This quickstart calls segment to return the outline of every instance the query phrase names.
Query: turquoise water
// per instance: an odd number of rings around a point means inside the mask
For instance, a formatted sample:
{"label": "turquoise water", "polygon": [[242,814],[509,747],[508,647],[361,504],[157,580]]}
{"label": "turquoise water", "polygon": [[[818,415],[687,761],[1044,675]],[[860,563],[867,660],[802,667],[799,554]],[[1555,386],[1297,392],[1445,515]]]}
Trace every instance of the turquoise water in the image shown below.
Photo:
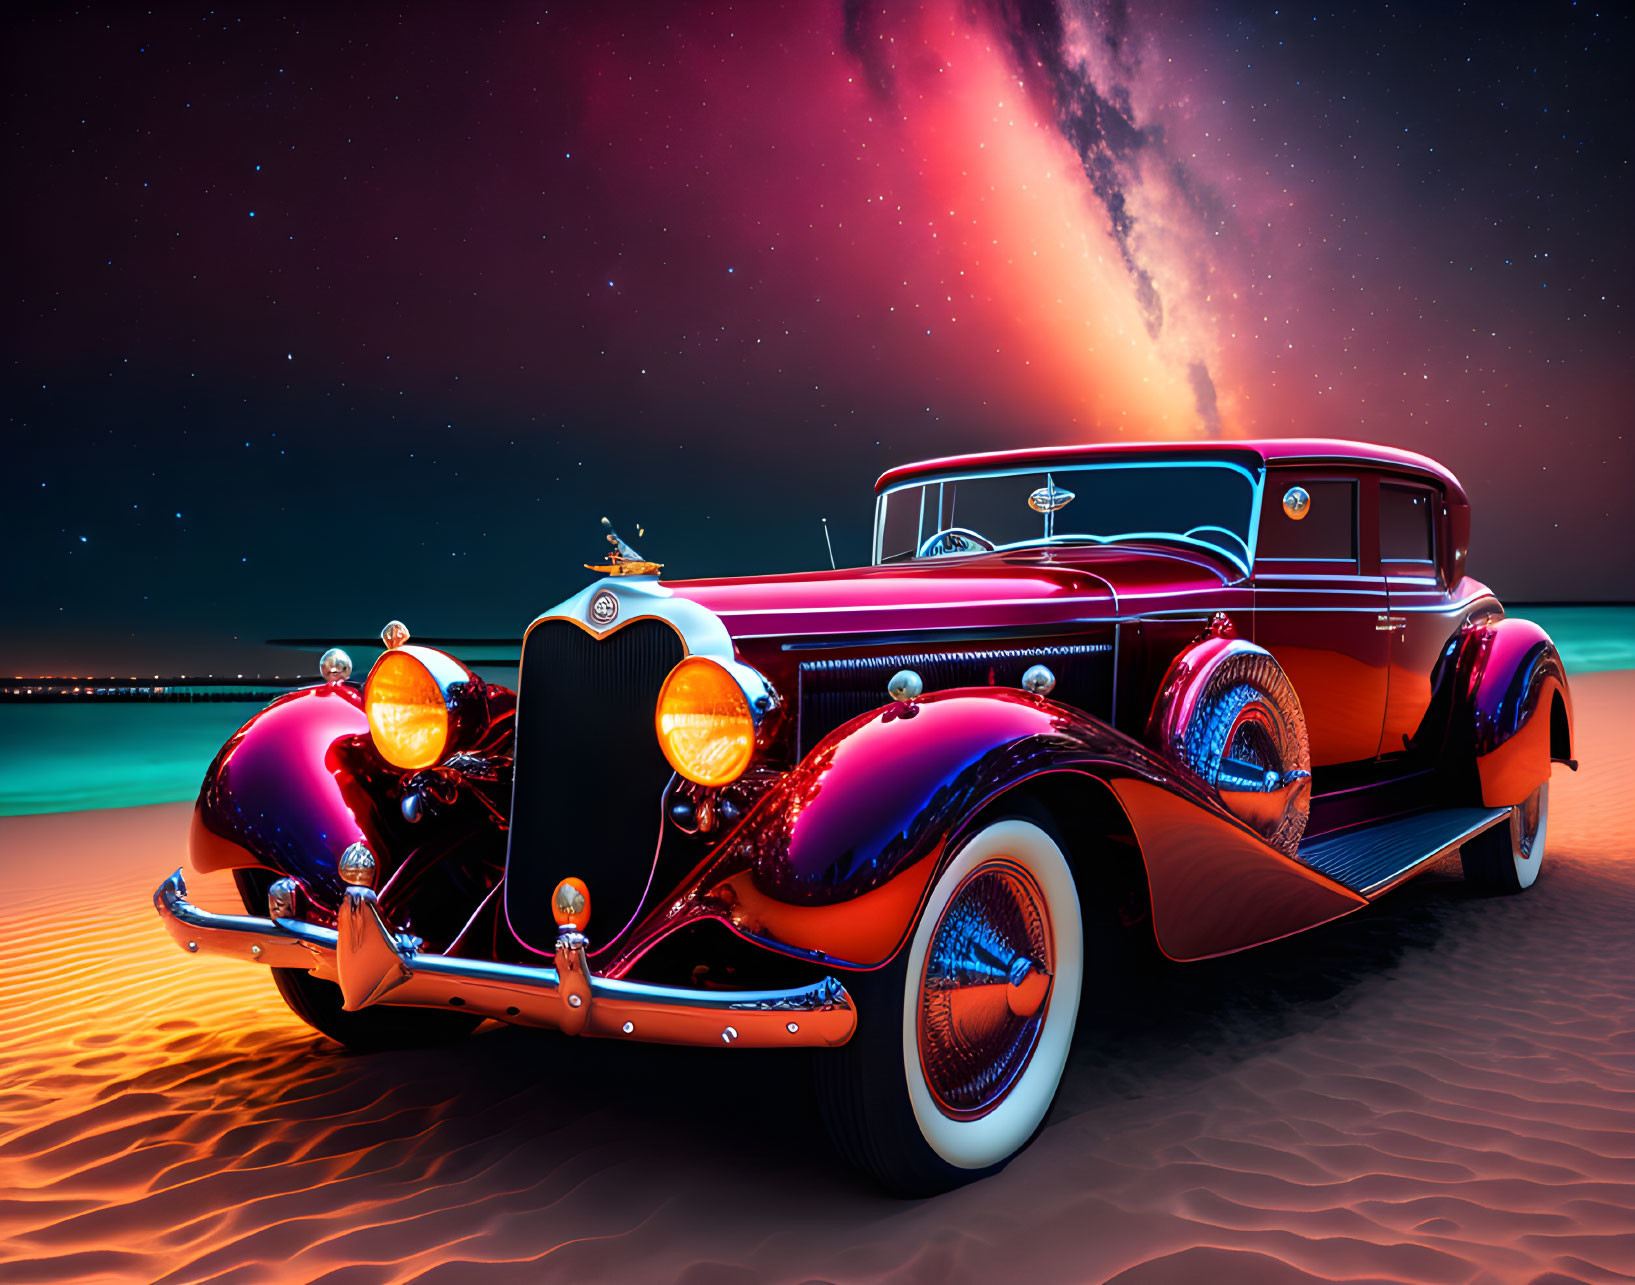
{"label": "turquoise water", "polygon": [[1514,608],[1514,615],[1535,621],[1545,629],[1557,646],[1569,675],[1612,670],[1635,669],[1635,607],[1524,607]]}
{"label": "turquoise water", "polygon": [[[221,744],[259,708],[248,702],[178,704],[133,702],[94,704],[0,704],[0,816],[133,806],[195,799],[205,771]],[[1514,613],[1538,621],[1557,643],[1570,674],[1635,668],[1635,607],[1522,607]],[[514,670],[482,670],[491,681],[514,684]]]}
{"label": "turquoise water", "polygon": [[250,702],[190,703],[92,703],[0,704],[0,816],[132,806],[195,799],[208,764],[225,741],[260,707]]}

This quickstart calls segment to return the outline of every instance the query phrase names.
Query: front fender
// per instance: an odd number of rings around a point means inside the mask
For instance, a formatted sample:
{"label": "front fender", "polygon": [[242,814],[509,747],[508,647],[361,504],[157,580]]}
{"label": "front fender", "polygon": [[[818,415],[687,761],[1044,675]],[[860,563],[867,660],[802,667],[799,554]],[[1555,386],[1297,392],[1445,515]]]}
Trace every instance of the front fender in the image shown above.
{"label": "front fender", "polygon": [[936,846],[929,836],[947,835],[986,798],[1071,750],[1071,741],[1063,738],[1066,710],[1038,698],[1006,689],[936,692],[912,703],[899,703],[837,729],[781,782],[775,798],[761,804],[764,825],[752,833],[748,853],[758,889],[791,904],[822,905],[848,901],[883,887]]}
{"label": "front fender", "polygon": [[336,859],[352,843],[362,841],[381,851],[374,799],[346,761],[346,749],[369,735],[361,691],[344,684],[308,687],[276,700],[257,713],[230,738],[209,767],[196,804],[189,840],[190,862],[200,872],[259,866],[296,878],[316,902],[330,908],[337,906],[344,886],[335,871]]}
{"label": "front fender", "polygon": [[938,692],[854,720],[833,732],[759,801],[686,888],[634,934],[626,959],[690,913],[725,919],[743,936],[776,949],[839,967],[874,968],[890,960],[911,931],[930,883],[983,809],[1002,794],[1046,773],[1073,773],[1107,783],[1128,816],[1144,863],[1159,945],[1175,959],[1197,958],[1267,941],[1358,908],[1364,900],[1271,848],[1185,772],[1098,720],[1024,692],[982,687]]}
{"label": "front fender", "polygon": [[[259,866],[298,880],[321,921],[335,914],[345,890],[336,868],[339,856],[354,842],[365,842],[380,862],[377,889],[381,905],[396,925],[440,946],[453,942],[503,875],[506,832],[502,809],[509,796],[514,697],[507,689],[484,685],[485,717],[469,731],[470,749],[447,759],[442,767],[411,775],[391,767],[374,752],[361,692],[346,685],[325,685],[284,696],[256,714],[229,740],[208,770],[196,807],[190,837],[190,861],[199,872]],[[420,794],[419,821],[410,821],[402,806],[406,792]]]}
{"label": "front fender", "polygon": [[1475,626],[1467,688],[1469,728],[1483,805],[1491,807],[1519,804],[1550,775],[1553,760],[1572,762],[1572,705],[1564,667],[1554,643],[1538,624],[1524,619],[1507,617]]}

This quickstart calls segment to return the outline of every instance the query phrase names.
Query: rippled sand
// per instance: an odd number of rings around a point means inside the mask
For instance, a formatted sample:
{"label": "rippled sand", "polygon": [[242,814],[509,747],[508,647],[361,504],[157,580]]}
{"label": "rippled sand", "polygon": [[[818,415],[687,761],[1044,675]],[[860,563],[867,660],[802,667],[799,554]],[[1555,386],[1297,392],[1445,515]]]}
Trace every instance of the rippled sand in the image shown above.
{"label": "rippled sand", "polygon": [[[1480,900],[1447,875],[1420,880],[1352,920],[1257,953],[1115,983],[1128,1000],[1098,1031],[1084,1031],[1055,1112],[1033,1147],[998,1177],[936,1200],[907,1204],[877,1195],[832,1159],[815,1118],[801,1054],[630,1048],[500,1028],[453,1050],[396,1056],[349,1056],[293,1021],[257,969],[179,954],[159,928],[147,898],[161,876],[182,861],[186,806],[0,820],[0,1281],[325,1281],[766,1280],[1118,1280],[1122,1282],[1531,1282],[1635,1278],[1635,674],[1594,674],[1576,682],[1582,774],[1557,771],[1546,874],[1523,898]],[[230,909],[230,883],[193,879],[197,901]]]}

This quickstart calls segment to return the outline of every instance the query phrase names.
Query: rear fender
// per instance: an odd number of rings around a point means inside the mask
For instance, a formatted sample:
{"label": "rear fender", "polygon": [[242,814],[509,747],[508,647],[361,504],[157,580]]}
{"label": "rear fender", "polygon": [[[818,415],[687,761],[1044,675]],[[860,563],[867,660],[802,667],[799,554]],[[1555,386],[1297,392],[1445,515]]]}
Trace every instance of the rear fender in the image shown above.
{"label": "rear fender", "polygon": [[1574,766],[1571,698],[1564,667],[1554,643],[1540,626],[1526,619],[1504,618],[1475,625],[1468,647],[1466,706],[1471,742],[1483,806],[1496,807],[1522,803],[1536,787],[1549,779],[1553,762],[1562,761]]}
{"label": "rear fender", "polygon": [[1364,904],[1361,898],[1273,850],[1183,771],[1098,720],[1023,692],[984,688],[937,692],[854,720],[833,732],[761,800],[677,899],[638,928],[620,957],[627,962],[675,923],[680,904],[728,921],[741,935],[771,948],[836,967],[873,968],[888,962],[911,932],[929,886],[971,827],[1009,792],[1044,775],[1079,775],[1087,791],[1107,785],[1125,809],[1146,869],[1155,934],[1161,948],[1174,959],[1192,959],[1242,948],[1336,917]]}

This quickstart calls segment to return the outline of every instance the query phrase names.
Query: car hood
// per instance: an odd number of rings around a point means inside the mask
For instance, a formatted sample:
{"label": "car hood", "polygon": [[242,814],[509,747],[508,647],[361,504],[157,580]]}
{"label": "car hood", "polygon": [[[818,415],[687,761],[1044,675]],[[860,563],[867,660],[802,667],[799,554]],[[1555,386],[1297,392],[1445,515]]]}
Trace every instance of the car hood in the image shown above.
{"label": "car hood", "polygon": [[1031,551],[777,576],[666,582],[662,587],[719,615],[735,639],[901,634],[912,637],[928,631],[1013,629],[1031,632],[1154,609],[1159,599],[1219,587],[1233,578],[1225,566],[1206,558],[1155,546]]}

